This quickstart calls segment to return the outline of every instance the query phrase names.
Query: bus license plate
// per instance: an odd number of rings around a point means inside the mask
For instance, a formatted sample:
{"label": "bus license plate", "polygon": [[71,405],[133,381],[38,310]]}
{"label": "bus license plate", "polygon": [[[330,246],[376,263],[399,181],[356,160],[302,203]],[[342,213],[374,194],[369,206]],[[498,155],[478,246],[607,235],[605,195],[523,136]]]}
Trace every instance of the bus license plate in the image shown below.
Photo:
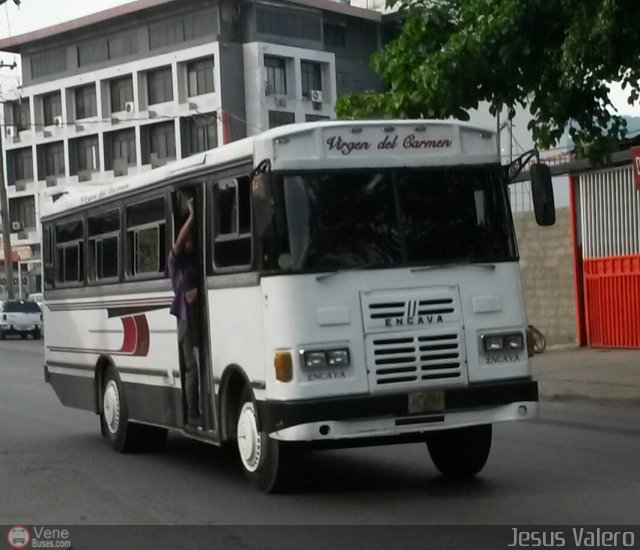
{"label": "bus license plate", "polygon": [[444,390],[431,390],[433,391],[415,392],[408,394],[408,414],[414,414],[430,412],[441,412],[445,410]]}

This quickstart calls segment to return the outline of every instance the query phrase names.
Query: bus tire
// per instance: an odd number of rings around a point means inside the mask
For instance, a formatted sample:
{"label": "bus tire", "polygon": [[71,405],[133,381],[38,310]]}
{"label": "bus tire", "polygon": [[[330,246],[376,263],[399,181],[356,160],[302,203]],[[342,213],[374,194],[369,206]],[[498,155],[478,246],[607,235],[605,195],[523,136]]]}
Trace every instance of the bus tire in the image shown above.
{"label": "bus tire", "polygon": [[486,463],[490,452],[492,436],[492,425],[486,425],[474,426],[447,430],[435,431],[428,434],[427,445],[429,453],[434,464],[443,476],[451,478],[469,478],[480,472]]}
{"label": "bus tire", "polygon": [[117,452],[125,453],[139,451],[159,451],[166,445],[168,430],[164,428],[133,423],[128,420],[128,413],[122,384],[117,373],[113,367],[109,367],[105,372],[103,379],[102,399],[102,409],[100,414],[102,435],[106,437]]}
{"label": "bus tire", "polygon": [[103,434],[117,452],[125,453],[131,451],[133,447],[133,426],[128,420],[128,415],[125,397],[122,384],[117,373],[113,367],[108,367],[104,374],[102,388],[102,405],[100,413],[101,425],[101,430]]}
{"label": "bus tire", "polygon": [[238,454],[244,471],[254,486],[263,491],[269,493],[281,492],[285,487],[283,460],[283,445],[278,441],[269,437],[267,433],[258,430],[257,408],[250,388],[246,385],[241,392],[237,414],[237,428],[236,437]]}

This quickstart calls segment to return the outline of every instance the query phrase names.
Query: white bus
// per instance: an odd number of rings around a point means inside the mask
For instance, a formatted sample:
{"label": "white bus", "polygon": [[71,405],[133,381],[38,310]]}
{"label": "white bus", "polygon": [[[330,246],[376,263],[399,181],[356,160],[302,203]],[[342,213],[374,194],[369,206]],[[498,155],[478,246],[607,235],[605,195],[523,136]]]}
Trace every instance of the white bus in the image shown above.
{"label": "white bus", "polygon": [[[426,442],[433,464],[446,476],[472,476],[481,470],[489,455],[493,422],[532,418],[538,410],[537,382],[532,377],[526,342],[527,322],[520,283],[516,240],[508,198],[509,168],[501,166],[495,133],[462,123],[423,121],[336,121],[285,126],[104,186],[69,192],[51,204],[43,218],[46,346],[45,376],[64,405],[90,410],[100,416],[102,432],[118,452],[160,446],[170,429],[208,443],[236,445],[245,472],[261,490],[277,491],[286,479],[286,465],[295,447],[340,447],[385,443]],[[187,426],[184,387],[175,317],[168,312],[173,295],[166,262],[189,200],[194,200],[200,292],[197,309],[202,329],[198,341],[201,426]],[[554,223],[553,199],[548,168],[536,163],[531,169],[536,216],[540,224]]]}

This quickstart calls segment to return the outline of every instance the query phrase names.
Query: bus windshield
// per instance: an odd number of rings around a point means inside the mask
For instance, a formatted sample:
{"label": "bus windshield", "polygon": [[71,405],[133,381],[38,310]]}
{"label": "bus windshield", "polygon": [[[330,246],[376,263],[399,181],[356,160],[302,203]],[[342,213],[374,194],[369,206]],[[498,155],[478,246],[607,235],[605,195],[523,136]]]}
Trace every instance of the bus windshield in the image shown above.
{"label": "bus windshield", "polygon": [[314,271],[376,267],[414,266],[455,262],[494,262],[515,260],[517,255],[513,227],[509,212],[507,191],[503,183],[500,166],[495,166],[389,170],[371,170],[308,172],[274,174],[274,191],[281,199],[274,202],[287,214],[274,217],[286,220],[286,228],[281,223],[277,266],[294,271]]}

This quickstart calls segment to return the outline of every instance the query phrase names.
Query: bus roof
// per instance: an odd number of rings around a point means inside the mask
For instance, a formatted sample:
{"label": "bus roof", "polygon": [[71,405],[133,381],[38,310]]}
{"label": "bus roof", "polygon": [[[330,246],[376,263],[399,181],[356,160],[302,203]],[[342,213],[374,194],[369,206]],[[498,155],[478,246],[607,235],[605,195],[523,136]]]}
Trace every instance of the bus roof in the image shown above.
{"label": "bus roof", "polygon": [[270,161],[273,170],[301,170],[444,166],[496,163],[500,161],[495,131],[460,122],[424,120],[391,120],[347,121],[341,120],[303,123],[281,126],[143,173],[119,178],[104,184],[95,183],[66,190],[64,195],[53,203],[43,205],[43,220],[86,205],[104,202],[124,194],[203,172],[216,167],[242,162],[252,163],[254,167],[265,159]]}

